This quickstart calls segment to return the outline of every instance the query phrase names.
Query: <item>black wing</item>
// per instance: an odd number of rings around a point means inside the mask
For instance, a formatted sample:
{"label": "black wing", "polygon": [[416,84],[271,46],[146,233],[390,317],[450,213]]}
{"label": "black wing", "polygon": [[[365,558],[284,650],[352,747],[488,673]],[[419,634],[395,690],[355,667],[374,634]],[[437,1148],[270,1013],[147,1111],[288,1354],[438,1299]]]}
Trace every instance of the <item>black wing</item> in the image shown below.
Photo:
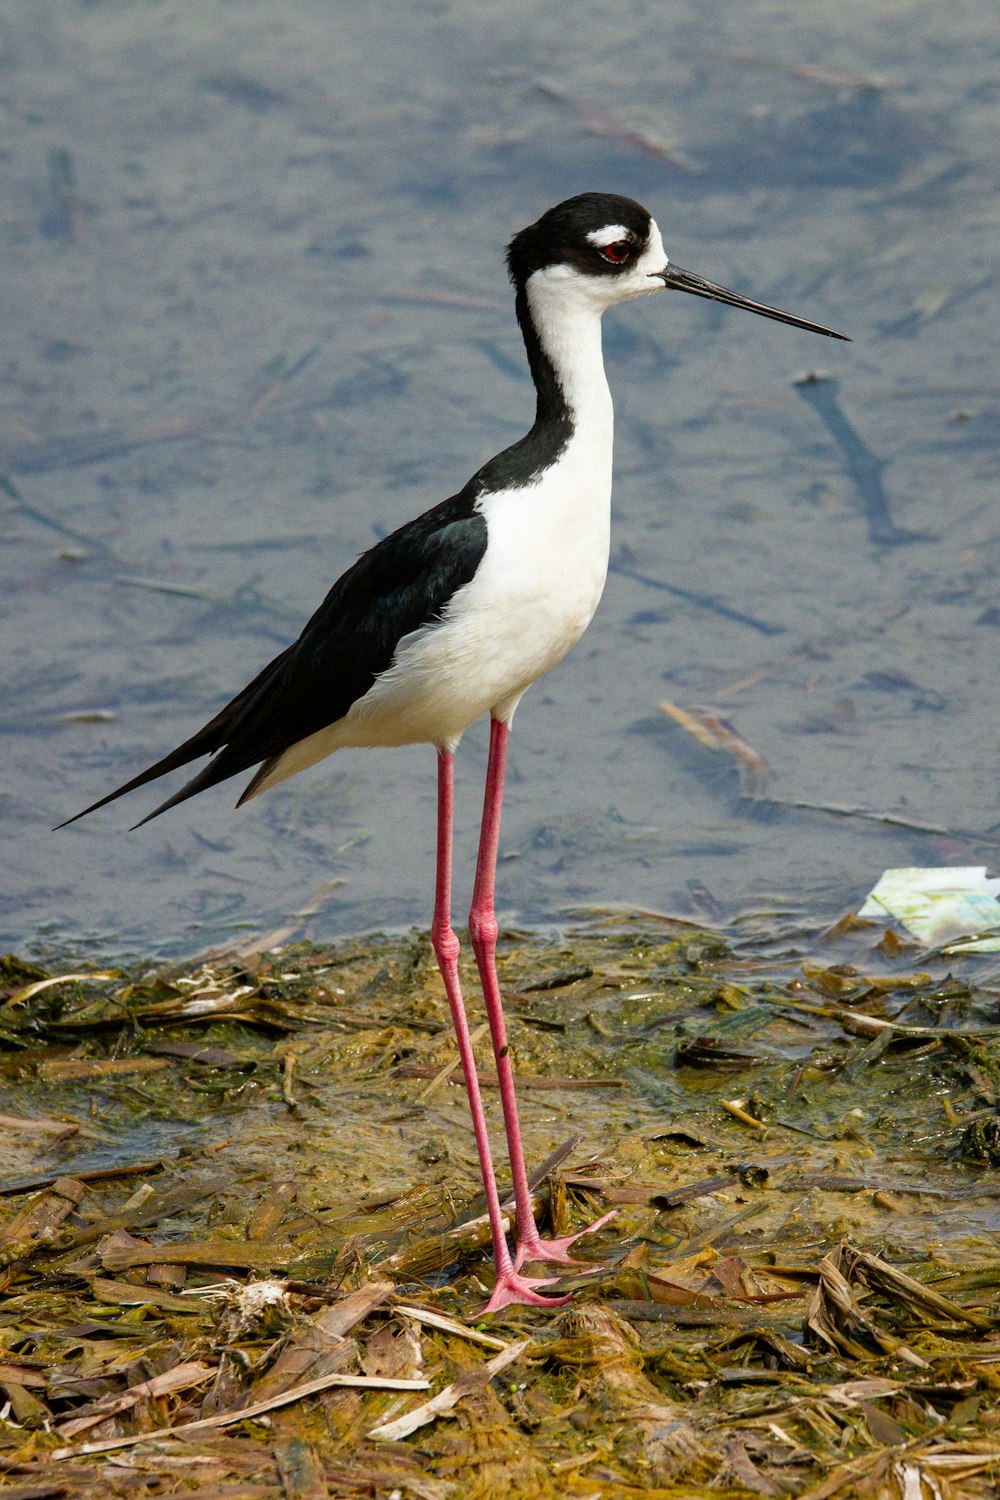
{"label": "black wing", "polygon": [[453,594],[473,577],[487,547],[486,522],[473,507],[476,490],[471,486],[402,527],[360,557],[336,583],[294,644],[288,647],[203,728],[154,765],[65,822],[62,828],[133,790],[209,753],[215,758],[174,795],[141,821],[145,823],[170,807],[246,769],[278,755],[301,740],[339,720],[391,664],[399,640],[409,633],[438,619]]}

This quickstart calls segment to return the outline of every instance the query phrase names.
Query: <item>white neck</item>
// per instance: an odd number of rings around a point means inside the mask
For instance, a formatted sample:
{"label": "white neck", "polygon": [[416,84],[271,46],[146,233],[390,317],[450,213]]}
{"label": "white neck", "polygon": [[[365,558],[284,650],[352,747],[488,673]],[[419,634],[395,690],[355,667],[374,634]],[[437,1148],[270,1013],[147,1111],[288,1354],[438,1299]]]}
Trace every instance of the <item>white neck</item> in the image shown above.
{"label": "white neck", "polygon": [[604,368],[601,337],[601,314],[603,307],[564,267],[556,266],[537,273],[530,278],[526,287],[529,313],[544,356],[551,365],[577,432],[590,432],[610,442],[613,423],[613,408]]}

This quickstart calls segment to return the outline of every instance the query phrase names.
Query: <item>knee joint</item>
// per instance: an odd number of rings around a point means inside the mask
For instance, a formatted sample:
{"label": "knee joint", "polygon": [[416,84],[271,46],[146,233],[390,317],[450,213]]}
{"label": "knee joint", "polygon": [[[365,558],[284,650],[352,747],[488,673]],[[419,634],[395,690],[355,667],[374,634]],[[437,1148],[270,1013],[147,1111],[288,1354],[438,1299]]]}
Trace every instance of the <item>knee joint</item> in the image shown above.
{"label": "knee joint", "polygon": [[469,923],[469,931],[472,942],[479,946],[496,946],[499,930],[497,921],[493,912],[478,912],[474,909],[470,914]]}
{"label": "knee joint", "polygon": [[460,943],[454,931],[449,927],[438,929],[432,927],[431,932],[432,943],[439,962],[450,963],[456,962],[460,954]]}

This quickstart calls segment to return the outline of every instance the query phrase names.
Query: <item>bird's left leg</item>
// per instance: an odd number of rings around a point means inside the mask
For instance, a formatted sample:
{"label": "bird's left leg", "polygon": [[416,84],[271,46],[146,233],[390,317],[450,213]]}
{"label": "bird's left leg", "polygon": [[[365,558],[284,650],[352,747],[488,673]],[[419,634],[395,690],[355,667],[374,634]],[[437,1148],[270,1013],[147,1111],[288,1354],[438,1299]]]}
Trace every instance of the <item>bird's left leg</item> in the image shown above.
{"label": "bird's left leg", "polygon": [[567,1251],[576,1240],[603,1227],[615,1215],[613,1210],[577,1234],[553,1240],[541,1240],[532,1212],[531,1198],[519,1124],[512,1067],[495,960],[498,930],[494,907],[495,879],[509,726],[496,718],[492,720],[483,817],[469,929],[483,989],[496,1064],[513,1182],[516,1211],[515,1269],[532,1260],[569,1264],[577,1264]]}
{"label": "bird's left leg", "polygon": [[498,1193],[474,1056],[458,971],[459,941],[451,926],[452,846],[454,781],[453,752],[448,749],[438,749],[438,841],[435,904],[431,936],[446,991],[468,1095],[493,1244],[496,1273],[495,1287],[485,1310],[489,1314],[513,1303],[541,1306],[560,1306],[569,1300],[568,1296],[548,1296],[535,1289],[552,1284],[552,1279],[523,1277],[512,1261],[504,1229],[502,1209]]}

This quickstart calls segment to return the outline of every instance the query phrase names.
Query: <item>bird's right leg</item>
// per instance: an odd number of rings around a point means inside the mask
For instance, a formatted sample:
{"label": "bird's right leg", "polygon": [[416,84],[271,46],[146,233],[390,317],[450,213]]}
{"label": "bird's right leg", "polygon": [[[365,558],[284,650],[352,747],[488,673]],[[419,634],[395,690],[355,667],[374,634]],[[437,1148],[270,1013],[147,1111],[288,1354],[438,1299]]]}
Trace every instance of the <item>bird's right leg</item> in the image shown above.
{"label": "bird's right leg", "polygon": [[534,1220],[524,1152],[521,1138],[512,1065],[496,963],[498,928],[495,912],[494,894],[508,733],[508,724],[492,717],[489,753],[479,853],[469,925],[470,935],[479,969],[491,1032],[516,1202],[516,1234],[515,1269],[528,1261],[539,1260],[570,1265],[584,1264],[595,1271],[601,1267],[575,1261],[567,1252],[577,1240],[600,1229],[616,1215],[614,1209],[581,1231],[553,1240],[542,1240]]}
{"label": "bird's right leg", "polygon": [[515,1270],[507,1242],[476,1067],[458,971],[459,941],[451,926],[451,899],[454,781],[454,758],[452,750],[438,749],[438,833],[435,905],[431,936],[446,991],[467,1088],[492,1237],[496,1274],[495,1288],[485,1310],[492,1313],[511,1303],[554,1307],[568,1302],[571,1298],[545,1296],[533,1289],[550,1284],[554,1278],[527,1278]]}

